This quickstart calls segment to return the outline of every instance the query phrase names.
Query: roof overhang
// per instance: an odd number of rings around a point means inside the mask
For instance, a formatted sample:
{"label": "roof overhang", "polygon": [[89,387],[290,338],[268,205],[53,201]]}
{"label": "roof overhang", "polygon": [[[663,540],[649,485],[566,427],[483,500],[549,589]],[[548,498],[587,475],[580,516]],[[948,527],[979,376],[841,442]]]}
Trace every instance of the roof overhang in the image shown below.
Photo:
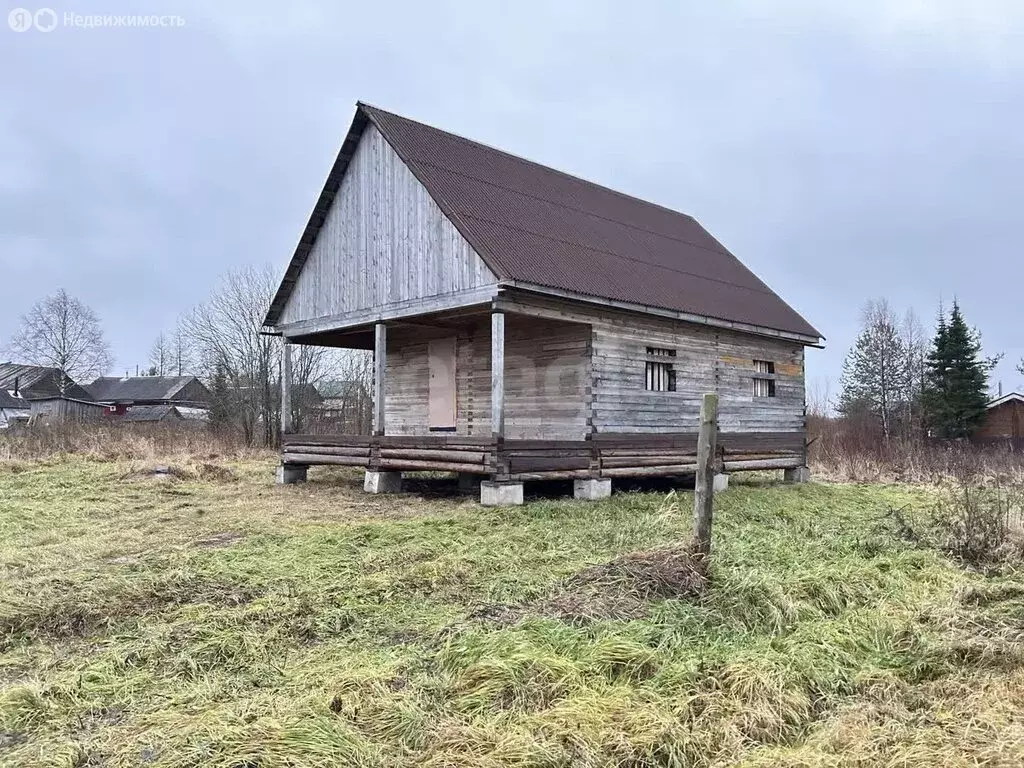
{"label": "roof overhang", "polygon": [[587,295],[515,280],[508,280],[500,282],[500,286],[567,299],[584,303],[677,320],[690,323],[790,341],[812,347],[823,348],[824,337],[810,336],[782,330],[688,313],[680,311]]}
{"label": "roof overhang", "polygon": [[995,399],[988,403],[986,407],[989,409],[1014,401],[1024,403],[1024,395],[1014,392],[1012,392]]}

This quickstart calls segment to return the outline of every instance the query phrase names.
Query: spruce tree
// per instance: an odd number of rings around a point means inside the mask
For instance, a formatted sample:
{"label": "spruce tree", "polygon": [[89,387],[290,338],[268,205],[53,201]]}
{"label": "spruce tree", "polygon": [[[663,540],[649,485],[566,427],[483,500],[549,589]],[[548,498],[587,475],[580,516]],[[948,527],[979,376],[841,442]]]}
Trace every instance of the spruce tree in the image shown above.
{"label": "spruce tree", "polygon": [[955,300],[948,323],[941,312],[932,347],[926,363],[926,384],[924,394],[924,404],[927,421],[933,435],[946,438],[969,437],[984,418],[988,399],[988,375],[993,363],[982,358],[980,336],[966,324],[958,304]]}
{"label": "spruce tree", "polygon": [[211,387],[212,402],[209,417],[209,423],[211,430],[217,433],[223,433],[227,431],[231,421],[231,415],[230,392],[224,365],[219,360],[215,366],[214,374],[212,378]]}

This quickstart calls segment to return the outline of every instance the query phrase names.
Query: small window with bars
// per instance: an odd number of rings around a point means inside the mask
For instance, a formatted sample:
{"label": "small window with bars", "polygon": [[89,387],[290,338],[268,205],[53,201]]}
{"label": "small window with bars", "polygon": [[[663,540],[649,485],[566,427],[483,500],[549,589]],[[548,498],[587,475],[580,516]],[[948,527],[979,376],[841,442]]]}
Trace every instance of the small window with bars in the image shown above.
{"label": "small window with bars", "polygon": [[753,379],[753,393],[754,397],[775,397],[776,393],[774,374],[775,376],[775,365],[773,361],[753,360],[756,375]]}
{"label": "small window with bars", "polygon": [[663,348],[647,347],[646,376],[646,391],[676,391],[676,372],[673,364],[670,359],[676,357],[676,350]]}

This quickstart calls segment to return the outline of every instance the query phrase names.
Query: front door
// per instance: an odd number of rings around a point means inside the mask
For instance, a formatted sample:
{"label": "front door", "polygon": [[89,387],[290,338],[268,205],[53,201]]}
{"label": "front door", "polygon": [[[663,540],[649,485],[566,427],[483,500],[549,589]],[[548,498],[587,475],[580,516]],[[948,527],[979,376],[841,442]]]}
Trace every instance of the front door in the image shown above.
{"label": "front door", "polygon": [[429,404],[428,408],[429,426],[431,431],[454,431],[456,427],[456,340],[454,336],[430,341],[428,346],[429,360]]}

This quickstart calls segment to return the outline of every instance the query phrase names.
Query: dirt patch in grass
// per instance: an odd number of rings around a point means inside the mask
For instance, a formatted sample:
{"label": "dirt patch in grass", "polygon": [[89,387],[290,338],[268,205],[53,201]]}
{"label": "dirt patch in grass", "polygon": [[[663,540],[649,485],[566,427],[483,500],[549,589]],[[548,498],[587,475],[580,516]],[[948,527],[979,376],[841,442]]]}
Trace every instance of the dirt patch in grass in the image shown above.
{"label": "dirt patch in grass", "polygon": [[642,551],[627,554],[607,563],[593,565],[562,581],[552,595],[521,605],[487,605],[476,611],[473,617],[501,624],[511,624],[530,614],[555,618],[574,624],[582,624],[597,620],[622,620],[642,618],[647,615],[652,602],[665,599],[696,599],[703,593],[708,581],[706,559],[694,555],[687,546],[679,546]]}
{"label": "dirt patch in grass", "polygon": [[57,581],[52,586],[51,599],[26,601],[19,605],[12,603],[0,607],[0,653],[19,637],[47,637],[53,639],[80,637],[106,629],[117,621],[172,609],[188,604],[208,604],[220,607],[239,606],[250,602],[264,592],[253,585],[228,582],[193,574],[175,574],[167,578],[125,586],[109,585],[91,591],[78,589],[69,582],[64,590]]}

